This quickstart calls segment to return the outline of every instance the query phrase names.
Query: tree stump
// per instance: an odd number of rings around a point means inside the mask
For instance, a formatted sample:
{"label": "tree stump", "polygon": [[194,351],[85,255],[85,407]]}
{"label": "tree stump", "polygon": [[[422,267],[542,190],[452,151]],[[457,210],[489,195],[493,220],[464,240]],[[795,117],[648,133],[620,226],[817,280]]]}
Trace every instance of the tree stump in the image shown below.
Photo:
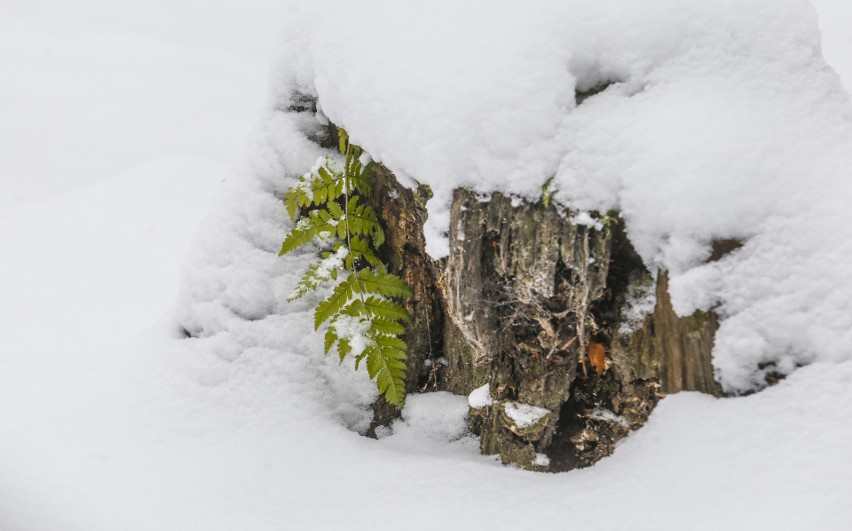
{"label": "tree stump", "polygon": [[[676,316],[669,298],[667,273],[651,274],[631,246],[622,220],[612,211],[578,224],[570,211],[544,199],[533,202],[495,193],[485,198],[467,189],[457,189],[453,195],[449,232],[450,255],[436,262],[426,252],[423,228],[427,215],[425,204],[431,195],[427,186],[412,190],[401,185],[390,170],[381,165],[375,170],[371,201],[387,236],[379,255],[391,271],[405,279],[416,295],[405,303],[412,316],[404,338],[409,346],[406,385],[407,393],[441,390],[471,396],[469,418],[470,429],[480,436],[482,453],[499,454],[503,462],[532,470],[559,471],[589,466],[612,453],[618,441],[643,425],[661,397],[684,389],[721,395],[713,376],[711,353],[718,322],[713,312],[699,312],[687,317]],[[374,420],[368,435],[397,416],[399,410],[380,398],[374,406]],[[304,134],[322,145],[330,144],[335,127],[319,118]],[[316,116],[316,104],[302,94],[292,111]]]}

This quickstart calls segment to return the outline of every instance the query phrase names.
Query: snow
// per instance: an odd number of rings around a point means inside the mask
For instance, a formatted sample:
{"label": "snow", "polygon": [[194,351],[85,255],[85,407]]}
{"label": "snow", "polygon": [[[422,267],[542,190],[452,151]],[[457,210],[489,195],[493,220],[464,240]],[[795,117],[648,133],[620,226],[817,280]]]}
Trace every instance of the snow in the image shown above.
{"label": "snow", "polygon": [[68,2],[45,0],[4,0],[0,6],[0,69],[4,77],[0,89],[0,145],[4,146],[0,163],[0,204],[52,196],[106,180],[127,169],[166,157],[208,158],[226,168],[241,158],[247,132],[255,122],[265,100],[267,72],[286,6],[274,0],[254,0],[250,2],[219,2],[213,6],[197,0],[91,0]]}
{"label": "snow", "polygon": [[604,227],[599,221],[593,218],[589,212],[585,211],[581,211],[574,215],[571,220],[574,224],[588,226],[599,230]]}
{"label": "snow", "polygon": [[852,16],[852,3],[835,0],[811,0],[817,12],[821,32],[822,52],[828,64],[834,68],[840,76],[848,92],[852,92],[852,44],[852,26],[848,23]]}
{"label": "snow", "polygon": [[550,459],[547,455],[543,454],[537,453],[533,464],[537,466],[547,467],[550,463]]}
{"label": "snow", "polygon": [[317,274],[319,278],[329,279],[333,270],[340,270],[343,266],[343,261],[348,255],[348,249],[344,247],[340,247],[336,252],[334,252],[320,262],[320,266],[318,267]]}
{"label": "snow", "polygon": [[470,408],[477,409],[481,409],[492,404],[493,400],[490,394],[489,385],[487,383],[482,386],[472,391],[468,397],[468,404]]}
{"label": "snow", "polygon": [[[752,239],[737,254],[710,267],[683,266],[681,302],[686,304],[709,292],[722,294],[733,317],[746,315],[719,336],[734,342],[755,342],[755,351],[790,345],[790,362],[801,360],[793,347],[816,340],[820,352],[776,386],[743,398],[717,399],[691,392],[665,397],[646,425],[623,442],[612,457],[589,469],[549,476],[502,467],[494,458],[480,456],[475,439],[465,436],[466,398],[441,393],[410,396],[402,416],[378,442],[358,435],[369,423],[375,390],[364,372],[321,355],[322,337],[312,331],[312,298],[287,303],[286,299],[308,262],[305,256],[276,257],[290,221],[276,196],[324,154],[302,139],[300,119],[271,111],[257,124],[249,143],[246,165],[231,168],[212,155],[242,126],[246,102],[230,107],[205,90],[244,93],[236,77],[254,86],[257,72],[248,75],[223,49],[234,50],[262,33],[263,24],[296,26],[316,8],[296,5],[303,14],[277,21],[273,5],[179,3],[180,9],[164,17],[159,3],[77,2],[74,7],[5,2],[0,23],[4,59],[15,58],[3,91],[2,143],[15,155],[0,162],[0,530],[376,529],[376,511],[385,511],[408,529],[846,530],[852,528],[852,363],[843,355],[848,284],[837,283],[840,265],[848,264],[846,225],[837,225],[845,198],[835,183],[846,156],[820,158],[836,149],[844,137],[845,104],[835,96],[816,56],[795,65],[784,63],[797,35],[813,42],[812,16],[802,3],[774,2],[691,4],[681,12],[682,29],[673,29],[663,2],[649,2],[646,13],[615,41],[607,40],[621,29],[598,3],[570,4],[579,18],[601,9],[585,36],[561,32],[559,38],[641,44],[643,28],[654,27],[662,56],[672,34],[687,38],[696,26],[731,30],[725,42],[733,52],[750,38],[759,39],[786,67],[766,98],[793,107],[779,118],[801,120],[800,161],[777,157],[777,144],[754,144],[781,177],[809,164],[823,174],[799,186],[797,202],[785,195],[795,182],[780,178],[777,209],[752,230]],[[374,77],[377,103],[347,107],[332,99],[322,109],[348,127],[373,155],[403,166],[428,183],[440,173],[420,172],[462,158],[463,146],[415,148],[429,133],[424,127],[442,128],[458,138],[480,139],[457,175],[507,148],[494,167],[495,180],[527,140],[520,134],[499,138],[514,119],[520,132],[536,124],[537,108],[498,106],[511,101],[515,86],[509,68],[520,55],[541,67],[540,79],[516,80],[543,109],[553,103],[533,98],[548,87],[547,79],[564,78],[571,88],[571,74],[538,47],[554,35],[546,29],[571,22],[559,17],[538,19],[528,8],[478,10],[478,4],[452,5],[454,15],[395,3],[381,5],[381,17],[408,16],[419,24],[371,25],[362,38],[399,44],[382,48],[384,56],[361,58],[358,39],[338,59],[354,90],[336,98],[358,98],[355,88],[394,59],[398,76],[428,83],[420,89],[412,81],[408,97],[423,104],[416,113],[393,97],[400,84],[386,87]],[[124,84],[111,77],[113,69],[77,56],[71,63],[38,60],[32,39],[49,39],[54,49],[99,50],[136,35],[143,47],[177,38],[223,69],[179,74],[181,60],[195,64],[173,46],[152,58],[146,75],[164,68],[162,76],[177,81],[163,90],[186,102],[188,115],[173,114],[180,106],[129,74]],[[696,252],[695,238],[704,230],[688,224],[666,241],[665,255],[675,261]],[[633,160],[632,174],[603,181],[626,201],[642,195],[642,161]],[[689,197],[719,198],[686,175],[678,190],[686,204],[671,211],[656,206],[674,221],[690,209]],[[311,86],[314,77],[299,77],[286,68],[295,49],[282,48],[272,89],[286,92],[291,80]],[[603,113],[609,104],[630,115],[652,110],[602,94],[586,100],[587,114]],[[25,76],[28,67],[52,69],[63,63],[87,84],[64,84],[62,75]],[[110,54],[115,77],[137,72],[135,55]],[[370,117],[386,120],[380,102],[401,114],[386,124],[390,131],[369,132]],[[234,29],[209,33],[229,44],[202,51],[201,27]],[[459,73],[459,91],[441,91],[438,69]],[[206,151],[198,155],[173,153],[169,138],[195,143]],[[300,36],[307,40],[339,19],[327,13]],[[493,90],[472,93],[464,74],[482,85],[493,78],[508,80]],[[562,129],[559,112],[528,140],[545,137]],[[636,242],[654,235],[635,204]],[[778,86],[797,81],[802,69],[812,77],[810,86],[793,83],[800,100]],[[92,118],[73,127],[51,127],[57,116]],[[378,9],[346,10],[355,27]],[[316,78],[323,91],[333,91],[333,67]],[[174,314],[170,311],[185,250],[189,247]],[[835,129],[810,128],[837,109]],[[784,331],[766,316],[789,309]],[[439,107],[465,112],[442,125]],[[238,29],[236,13],[264,15]],[[103,92],[88,93],[107,79],[105,90],[122,99],[104,102]],[[470,128],[474,116],[490,109],[501,111]],[[137,120],[154,106],[166,119]],[[406,44],[419,41],[426,49],[407,56]],[[116,26],[103,43],[93,29]],[[812,230],[818,217],[828,229],[821,237]],[[733,289],[726,275],[752,281]],[[804,281],[802,271],[826,260]],[[707,85],[730,89],[739,71],[731,70],[731,84]],[[659,131],[649,131],[648,145],[660,140]],[[407,148],[391,151],[393,135]],[[118,19],[94,15],[113,8]],[[498,32],[517,19],[518,31]],[[744,318],[756,335],[742,335]],[[822,87],[831,89],[820,98],[808,98]],[[801,212],[789,212],[784,202],[797,203]],[[446,43],[429,34],[441,27]],[[663,92],[666,71],[655,74]],[[635,156],[636,145],[615,158]],[[775,140],[780,133],[754,127]],[[734,374],[733,381],[748,380],[749,374]],[[604,50],[602,62],[620,50]],[[529,43],[528,55],[513,47]],[[32,101],[19,96],[33,87]]]}
{"label": "snow", "polygon": [[644,320],[649,314],[653,313],[656,303],[656,286],[652,281],[647,283],[631,284],[627,290],[627,296],[622,308],[622,313],[624,320],[620,326],[619,331],[623,335],[637,329],[643,324]]}
{"label": "snow", "polygon": [[369,336],[369,332],[371,324],[366,318],[359,316],[340,315],[334,322],[329,325],[335,332],[338,338],[348,340],[353,351],[356,355],[362,353],[366,347],[375,343]]}
{"label": "snow", "polygon": [[383,438],[381,442],[382,446],[410,453],[431,453],[443,457],[448,451],[467,458],[478,454],[479,441],[470,435],[467,428],[467,405],[465,397],[445,392],[435,392],[426,394],[412,395],[407,398],[401,419],[394,421],[391,427],[392,435]]}
{"label": "snow", "polygon": [[[353,140],[397,173],[429,184],[436,194],[429,207],[428,248],[435,257],[447,253],[448,204],[454,187],[470,186],[481,192],[499,190],[538,200],[546,183],[557,201],[581,212],[619,210],[627,223],[630,240],[651,270],[668,270],[673,304],[679,314],[715,308],[722,321],[714,351],[716,374],[727,392],[746,392],[762,384],[768,370],[788,374],[796,367],[817,360],[852,360],[852,218],[847,207],[852,201],[852,103],[836,73],[823,61],[816,12],[806,0],[697,1],[655,0],[639,3],[622,0],[550,2],[494,7],[492,2],[438,2],[426,11],[420,5],[377,1],[355,12],[336,0],[299,5],[290,18],[275,73],[278,108],[286,107],[292,91],[318,95],[324,116],[347,130]],[[744,247],[722,260],[707,265],[713,239],[741,238]],[[604,82],[612,85],[579,103],[574,91],[590,91]],[[390,23],[373,23],[377,11]]]}
{"label": "snow", "polygon": [[551,413],[551,411],[547,409],[522,403],[509,402],[504,405],[504,410],[508,417],[514,422],[517,427],[522,429],[534,425],[542,418]]}

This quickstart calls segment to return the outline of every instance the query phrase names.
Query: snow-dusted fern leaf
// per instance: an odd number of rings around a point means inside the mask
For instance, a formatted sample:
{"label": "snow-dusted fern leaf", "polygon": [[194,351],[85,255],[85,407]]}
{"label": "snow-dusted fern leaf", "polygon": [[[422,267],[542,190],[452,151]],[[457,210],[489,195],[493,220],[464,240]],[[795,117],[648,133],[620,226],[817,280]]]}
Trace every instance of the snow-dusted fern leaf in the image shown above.
{"label": "snow-dusted fern leaf", "polygon": [[347,134],[341,128],[339,139],[340,152],[344,162],[331,157],[321,159],[315,169],[300,178],[298,183],[285,194],[285,204],[290,217],[297,224],[283,242],[280,255],[315,242],[332,242],[333,251],[322,251],[320,261],[310,265],[288,300],[297,299],[327,283],[345,275],[328,298],[318,303],[314,316],[315,329],[327,324],[323,349],[327,355],[335,346],[341,362],[350,354],[354,355],[356,370],[365,359],[369,376],[376,381],[377,387],[390,403],[401,405],[405,398],[406,344],[401,338],[405,331],[404,323],[410,319],[409,313],[396,299],[413,296],[411,290],[403,279],[388,272],[375,250],[385,241],[384,231],[369,200],[373,162],[364,163],[361,148],[349,143]]}

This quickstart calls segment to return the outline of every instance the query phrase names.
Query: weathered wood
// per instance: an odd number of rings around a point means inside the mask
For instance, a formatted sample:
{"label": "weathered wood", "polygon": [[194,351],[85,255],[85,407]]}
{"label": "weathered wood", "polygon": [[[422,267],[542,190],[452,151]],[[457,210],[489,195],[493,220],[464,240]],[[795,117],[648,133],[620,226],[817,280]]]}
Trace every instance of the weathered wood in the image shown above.
{"label": "weathered wood", "polygon": [[[470,412],[471,428],[480,434],[482,452],[499,454],[504,462],[540,470],[563,470],[587,466],[612,453],[617,442],[632,430],[641,428],[663,393],[689,389],[718,394],[709,358],[716,326],[715,316],[699,312],[689,317],[678,317],[671,307],[665,272],[657,276],[655,309],[638,323],[628,322],[625,310],[632,293],[655,282],[629,244],[622,221],[607,215],[596,226],[576,225],[565,212],[550,204],[515,200],[496,193],[486,200],[465,189],[455,192],[451,213],[450,250],[442,287],[447,306],[445,345],[448,361],[447,388],[464,394],[487,382],[494,403]],[[518,403],[549,410],[530,427],[521,426],[506,412]]]}

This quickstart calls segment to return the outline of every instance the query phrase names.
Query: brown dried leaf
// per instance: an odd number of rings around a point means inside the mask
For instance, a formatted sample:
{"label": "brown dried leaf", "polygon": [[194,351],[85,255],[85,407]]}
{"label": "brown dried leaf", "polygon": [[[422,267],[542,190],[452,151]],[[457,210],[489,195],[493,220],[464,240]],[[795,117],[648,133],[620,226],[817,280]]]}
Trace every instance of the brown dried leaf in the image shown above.
{"label": "brown dried leaf", "polygon": [[587,355],[591,364],[595,369],[598,375],[602,375],[606,370],[607,366],[605,354],[605,349],[603,345],[594,341],[589,341],[587,349]]}

